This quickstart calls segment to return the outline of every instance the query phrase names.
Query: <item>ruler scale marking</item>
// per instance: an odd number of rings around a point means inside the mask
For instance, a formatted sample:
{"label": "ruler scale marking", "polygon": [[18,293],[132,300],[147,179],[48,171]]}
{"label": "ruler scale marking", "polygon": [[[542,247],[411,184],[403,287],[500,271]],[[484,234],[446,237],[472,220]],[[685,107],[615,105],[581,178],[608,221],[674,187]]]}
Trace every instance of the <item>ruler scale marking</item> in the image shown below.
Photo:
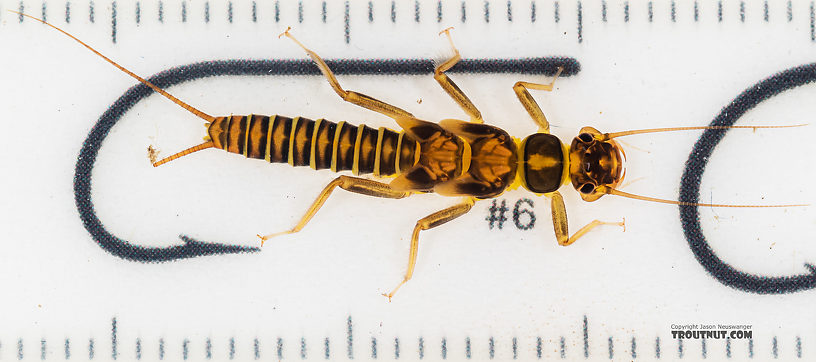
{"label": "ruler scale marking", "polygon": [[344,1],[344,36],[345,42],[346,44],[350,44],[350,5],[348,0]]}
{"label": "ruler scale marking", "polygon": [[752,338],[748,340],[748,347],[749,357],[752,358],[754,357],[753,340]]}
{"label": "ruler scale marking", "polygon": [[672,0],[670,4],[670,14],[671,22],[676,22],[676,4],[675,0]]}
{"label": "ruler scale marking", "polygon": [[137,360],[141,360],[142,354],[141,339],[139,338],[136,339],[135,348],[135,355]]}
{"label": "ruler scale marking", "polygon": [[613,342],[612,336],[608,337],[608,357],[611,361],[614,357]]}
{"label": "ruler scale marking", "polygon": [[814,2],[810,2],[810,31],[811,41],[816,42],[816,12],[814,8]]}
{"label": "ruler scale marking", "polygon": [[660,337],[656,337],[655,342],[655,357],[656,359],[660,359],[661,354],[660,343]]}
{"label": "ruler scale marking", "polygon": [[561,336],[560,339],[560,355],[561,359],[565,359],[566,357],[566,346],[565,337]]}
{"label": "ruler scale marking", "polygon": [[765,22],[769,22],[769,5],[767,0],[765,0],[764,3],[764,9],[763,18]]}
{"label": "ruler scale marking", "polygon": [[798,358],[802,358],[802,344],[801,337],[797,335],[795,345],[795,350],[797,357]]}
{"label": "ruler scale marking", "polygon": [[786,8],[788,15],[788,20],[789,24],[792,20],[793,22],[793,2],[792,0],[788,0],[787,9]]}
{"label": "ruler scale marking", "polygon": [[111,356],[113,360],[116,360],[118,356],[117,349],[117,319],[114,317],[111,322]]}
{"label": "ruler scale marking", "polygon": [[578,0],[577,5],[577,29],[578,43],[582,43],[583,41],[583,17],[582,2]]}
{"label": "ruler scale marking", "polygon": [[707,357],[707,346],[706,339],[701,339],[701,357],[704,359],[708,358]]}
{"label": "ruler scale marking", "polygon": [[698,22],[699,20],[699,1],[695,0],[693,6],[694,6],[693,11],[694,9],[693,16],[694,22]]}
{"label": "ruler scale marking", "polygon": [[588,319],[586,315],[584,315],[583,318],[583,346],[584,358],[588,358],[589,356],[589,351],[588,330]]}
{"label": "ruler scale marking", "polygon": [[118,2],[114,1],[111,4],[111,39],[114,44],[117,42],[117,3]]}
{"label": "ruler scale marking", "polygon": [[347,324],[347,354],[349,359],[353,359],[353,330],[352,317],[348,315]]}
{"label": "ruler scale marking", "polygon": [[722,2],[723,1],[719,0],[717,4],[718,8],[718,22],[720,22],[720,24],[723,20],[723,7]]}
{"label": "ruler scale marking", "polygon": [[233,5],[232,1],[229,1],[227,4],[227,19],[230,24],[233,23]]}
{"label": "ruler scale marking", "polygon": [[624,4],[624,22],[627,23],[629,22],[630,16],[630,10],[629,1],[625,1]]}
{"label": "ruler scale marking", "polygon": [[164,359],[165,349],[165,342],[163,338],[160,338],[159,341],[159,347],[158,351],[159,355],[159,359],[162,360]]}
{"label": "ruler scale marking", "polygon": [[684,357],[683,340],[681,339],[677,339],[677,346],[678,358],[682,359]]}

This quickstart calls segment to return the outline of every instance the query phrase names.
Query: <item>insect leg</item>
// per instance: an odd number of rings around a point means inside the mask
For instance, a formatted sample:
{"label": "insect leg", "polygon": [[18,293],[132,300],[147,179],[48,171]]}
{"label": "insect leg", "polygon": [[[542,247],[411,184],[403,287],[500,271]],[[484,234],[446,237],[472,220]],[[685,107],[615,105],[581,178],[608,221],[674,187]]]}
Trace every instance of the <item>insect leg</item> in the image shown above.
{"label": "insect leg", "polygon": [[471,122],[483,123],[480,111],[476,107],[464,93],[445,73],[461,60],[460,53],[453,43],[450,33],[451,27],[442,31],[440,34],[445,33],[454,52],[454,56],[449,59],[435,68],[434,74],[434,78],[441,86],[453,99],[471,118]]}
{"label": "insect leg", "polygon": [[338,186],[343,189],[351,192],[378,197],[399,199],[409,196],[411,192],[392,190],[388,184],[383,183],[361,178],[346,176],[342,175],[330,182],[322,191],[296,226],[289,230],[263,236],[257,235],[261,239],[262,243],[271,238],[282,235],[295,233],[301,230],[311,219],[323,205],[334,189]]}
{"label": "insect leg", "polygon": [[548,84],[539,84],[520,81],[515,84],[513,88],[517,96],[522,104],[533,119],[540,127],[539,132],[544,133],[549,133],[549,123],[542,111],[537,103],[528,91],[528,89],[534,89],[539,90],[552,91],[555,81],[563,70],[563,67],[559,67],[552,81]]}
{"label": "insect leg", "polygon": [[408,267],[403,280],[389,293],[383,293],[383,296],[389,297],[389,301],[402,285],[411,279],[416,263],[418,248],[418,239],[420,231],[430,229],[443,224],[467,213],[472,207],[475,201],[474,197],[468,197],[461,203],[431,214],[419,220],[416,225],[413,231],[410,247]]}
{"label": "insect leg", "polygon": [[625,218],[620,222],[606,222],[598,220],[595,220],[584,226],[571,236],[569,236],[566,210],[563,199],[559,192],[555,191],[551,196],[551,204],[553,223],[554,229],[558,243],[563,246],[567,246],[573,243],[582,236],[596,227],[602,225],[616,225],[621,226],[625,229]]}
{"label": "insect leg", "polygon": [[290,27],[285,32],[279,35],[279,37],[285,36],[293,40],[299,46],[305,50],[327,79],[334,90],[342,99],[353,104],[366,108],[393,118],[402,117],[413,117],[412,114],[402,109],[358,92],[344,90],[340,85],[334,74],[322,58],[313,51],[307,48],[289,33]]}

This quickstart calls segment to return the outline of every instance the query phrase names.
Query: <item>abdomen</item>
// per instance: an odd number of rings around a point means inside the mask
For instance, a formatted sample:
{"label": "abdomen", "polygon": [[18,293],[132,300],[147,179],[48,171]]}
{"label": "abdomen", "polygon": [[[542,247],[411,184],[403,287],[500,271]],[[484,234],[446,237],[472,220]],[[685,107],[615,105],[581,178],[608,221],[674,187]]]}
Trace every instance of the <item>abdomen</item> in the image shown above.
{"label": "abdomen", "polygon": [[309,166],[314,169],[330,169],[334,171],[352,171],[355,175],[370,174],[377,176],[388,176],[400,173],[413,166],[416,162],[417,142],[403,132],[398,132],[382,127],[375,129],[362,125],[357,126],[342,122],[336,123],[323,119],[313,120],[301,117],[295,117],[250,115],[219,117],[209,126],[208,132],[216,147],[251,158],[260,159],[275,163],[288,163],[293,166]]}

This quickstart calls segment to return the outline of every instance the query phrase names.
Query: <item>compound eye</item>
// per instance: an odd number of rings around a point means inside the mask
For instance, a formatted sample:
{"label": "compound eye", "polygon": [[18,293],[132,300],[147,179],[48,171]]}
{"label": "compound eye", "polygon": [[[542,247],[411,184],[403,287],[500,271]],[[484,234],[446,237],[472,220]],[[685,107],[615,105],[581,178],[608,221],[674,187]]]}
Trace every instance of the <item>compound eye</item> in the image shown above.
{"label": "compound eye", "polygon": [[585,143],[591,143],[594,139],[594,137],[588,133],[582,133],[578,135],[578,139]]}
{"label": "compound eye", "polygon": [[590,183],[585,183],[579,188],[579,192],[586,194],[592,193],[595,189],[595,185],[594,185]]}

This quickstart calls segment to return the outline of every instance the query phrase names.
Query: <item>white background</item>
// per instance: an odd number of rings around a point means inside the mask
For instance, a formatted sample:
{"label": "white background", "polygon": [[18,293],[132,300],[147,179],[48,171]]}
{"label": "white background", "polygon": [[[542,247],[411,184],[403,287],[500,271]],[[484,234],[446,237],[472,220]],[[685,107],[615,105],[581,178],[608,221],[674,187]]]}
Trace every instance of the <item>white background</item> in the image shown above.
{"label": "white background", "polygon": [[[719,284],[698,264],[684,239],[676,207],[611,197],[585,204],[570,187],[563,188],[572,231],[595,219],[615,221],[625,216],[628,228],[603,227],[566,248],[557,246],[550,223],[548,201],[521,190],[502,194],[510,209],[518,198],[534,198],[537,223],[531,231],[516,230],[510,212],[504,230],[487,229],[488,201],[479,202],[467,216],[423,234],[414,278],[389,302],[379,294],[393,289],[405,272],[410,234],[416,220],[456,202],[433,194],[401,200],[381,200],[337,191],[303,232],[271,240],[259,253],[207,257],[157,264],[130,262],[111,256],[95,243],[81,224],[73,198],[74,167],[81,144],[101,113],[136,82],[54,30],[4,11],[0,16],[0,103],[2,132],[0,214],[0,359],[17,358],[17,342],[23,340],[25,358],[39,359],[42,339],[46,341],[46,358],[63,359],[63,340],[71,338],[72,359],[86,359],[88,339],[94,338],[98,357],[110,358],[110,319],[117,317],[119,359],[134,359],[134,340],[141,337],[143,360],[158,359],[158,339],[165,339],[165,360],[181,360],[183,339],[188,339],[190,359],[203,359],[206,339],[211,339],[213,359],[227,359],[227,340],[236,338],[236,359],[253,358],[253,339],[259,340],[262,359],[275,359],[275,340],[282,337],[284,359],[300,359],[300,338],[307,340],[308,358],[323,359],[323,340],[330,337],[332,359],[346,359],[346,318],[353,317],[354,358],[369,358],[371,337],[377,338],[379,359],[394,358],[394,338],[400,338],[400,360],[417,360],[417,339],[425,339],[425,360],[440,359],[440,339],[447,338],[448,360],[464,359],[465,339],[470,337],[473,360],[489,358],[488,339],[494,337],[496,360],[512,358],[511,339],[518,338],[518,360],[535,359],[536,337],[543,338],[543,358],[560,358],[559,338],[564,337],[567,359],[583,358],[583,316],[587,316],[590,359],[608,359],[611,337],[615,359],[631,359],[631,339],[636,338],[638,359],[654,359],[654,338],[661,337],[661,359],[679,359],[677,342],[670,337],[670,325],[692,323],[753,324],[755,358],[772,358],[772,338],[777,337],[779,359],[796,359],[796,337],[803,341],[802,358],[813,357],[814,291],[783,295],[754,295]],[[810,2],[792,2],[793,20],[788,22],[785,2],[771,2],[766,23],[762,2],[745,3],[745,21],[740,21],[740,2],[723,2],[723,22],[717,20],[717,3],[700,1],[698,22],[693,21],[693,1],[676,1],[676,22],[670,21],[671,2],[654,2],[651,23],[646,2],[632,2],[625,23],[623,2],[607,2],[607,22],[602,21],[600,3],[582,3],[582,43],[577,42],[577,1],[559,0],[559,23],[551,1],[536,1],[536,21],[531,23],[530,2],[512,2],[512,23],[504,1],[489,1],[489,22],[484,21],[484,2],[466,2],[467,22],[461,22],[461,2],[444,2],[442,22],[437,22],[437,2],[419,1],[420,21],[416,23],[414,2],[397,2],[395,22],[391,22],[391,2],[373,1],[374,22],[368,22],[368,2],[350,2],[350,43],[344,41],[344,3],[328,1],[326,23],[321,20],[321,2],[303,2],[303,23],[298,23],[297,2],[280,1],[280,22],[274,22],[274,2],[257,1],[257,22],[252,22],[250,1],[233,1],[233,23],[227,22],[227,3],[211,1],[209,23],[204,23],[203,2],[187,1],[187,23],[180,23],[180,1],[163,2],[164,23],[158,23],[158,2],[141,1],[141,23],[135,24],[135,4],[118,1],[117,44],[111,42],[111,3],[95,2],[95,23],[88,21],[88,2],[71,1],[71,24],[64,23],[65,2],[48,2],[47,18],[145,77],[171,67],[206,60],[247,58],[305,59],[305,54],[290,41],[276,38],[286,28],[325,58],[445,58],[451,53],[438,31],[454,25],[453,37],[464,58],[575,57],[583,67],[578,75],[557,80],[555,92],[533,92],[552,124],[552,132],[567,143],[586,124],[608,132],[641,128],[707,125],[740,91],[781,70],[816,61],[816,43],[811,40]],[[257,246],[256,235],[291,228],[333,174],[254,161],[210,149],[154,169],[146,158],[148,144],[168,155],[202,141],[202,122],[156,94],[138,104],[114,127],[102,146],[93,174],[93,200],[100,219],[113,235],[148,246],[170,246],[182,232],[200,240]],[[747,125],[812,124],[795,130],[731,130],[712,156],[702,184],[702,202],[753,204],[815,203],[811,143],[816,134],[816,85],[806,85],[766,101],[738,122]],[[804,262],[816,262],[816,215],[811,207],[779,209],[700,209],[702,225],[711,246],[722,259],[742,271],[766,275],[805,274]],[[318,75],[279,77],[217,77],[173,87],[167,91],[210,114],[277,114],[397,127],[390,119],[341,101]],[[643,177],[626,191],[674,200],[685,160],[700,132],[625,137],[628,181]],[[340,84],[403,107],[424,120],[466,117],[429,76],[341,76]],[[486,120],[520,138],[537,130],[510,88],[516,80],[548,82],[545,78],[515,75],[453,74],[453,78],[481,110]],[[683,359],[702,358],[700,341],[685,341]],[[748,358],[747,340],[732,341],[732,359]],[[725,357],[724,341],[707,342],[708,358]],[[41,2],[24,1],[26,11],[41,16]],[[20,3],[3,1],[0,7],[18,9]]]}

